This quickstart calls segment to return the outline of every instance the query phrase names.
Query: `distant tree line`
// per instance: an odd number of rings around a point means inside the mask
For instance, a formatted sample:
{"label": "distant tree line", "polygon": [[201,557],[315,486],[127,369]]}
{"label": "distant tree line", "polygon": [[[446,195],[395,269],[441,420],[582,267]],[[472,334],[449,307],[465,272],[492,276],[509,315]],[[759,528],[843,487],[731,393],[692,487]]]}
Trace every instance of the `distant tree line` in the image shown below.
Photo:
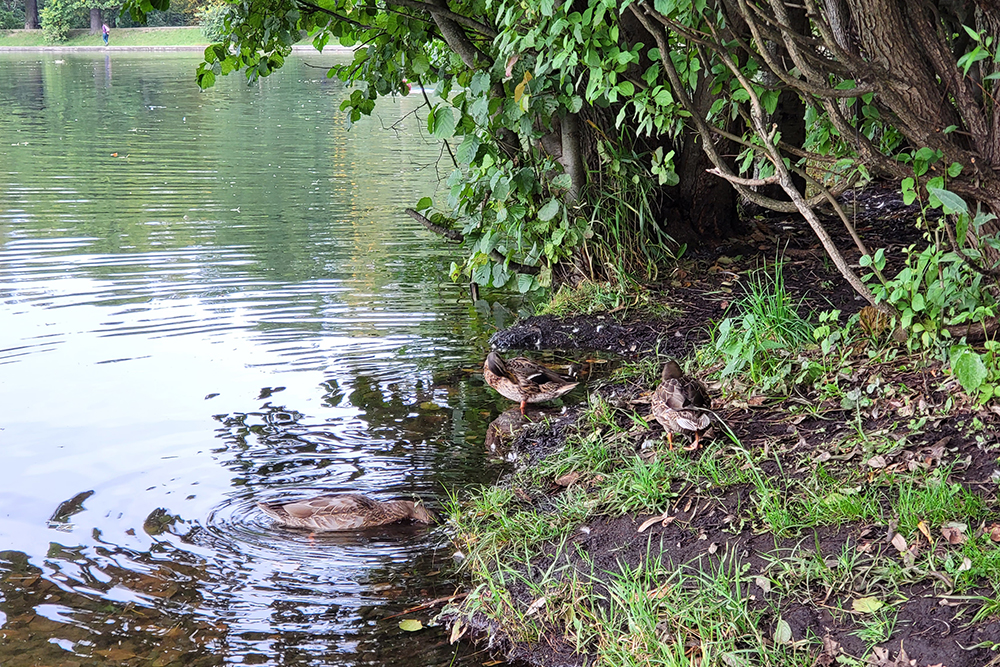
{"label": "distant tree line", "polygon": [[119,28],[136,27],[141,25],[158,26],[181,26],[198,24],[202,14],[217,3],[212,0],[176,0],[165,11],[150,11],[142,22],[137,21],[128,12],[121,14],[123,2],[119,0],[0,0],[0,29],[43,29],[54,42],[65,38],[65,31],[90,27],[91,34],[98,34],[103,23]]}

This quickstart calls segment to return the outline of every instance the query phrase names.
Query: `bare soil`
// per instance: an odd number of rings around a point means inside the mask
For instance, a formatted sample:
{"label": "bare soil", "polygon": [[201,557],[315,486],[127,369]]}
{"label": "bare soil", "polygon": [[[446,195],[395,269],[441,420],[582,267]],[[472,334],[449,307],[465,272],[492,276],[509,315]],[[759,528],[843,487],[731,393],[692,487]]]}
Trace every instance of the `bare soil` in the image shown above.
{"label": "bare soil", "polygon": [[[867,470],[869,479],[881,481],[919,466],[953,466],[949,481],[961,483],[996,511],[1000,413],[969,404],[941,375],[938,366],[917,361],[880,367],[862,365],[848,381],[864,386],[873,377],[913,389],[910,395],[878,401],[863,414],[864,431],[892,434],[909,415],[929,415],[922,428],[909,432],[879,461],[866,461],[859,451],[844,450],[859,414],[835,405],[820,405],[816,416],[788,411],[796,401],[815,400],[808,395],[778,400],[753,395],[716,408],[746,449],[770,452],[762,473],[790,480],[812,472],[815,465]],[[658,297],[681,313],[675,318],[655,320],[584,316],[567,319],[533,317],[497,334],[492,342],[499,350],[596,350],[632,358],[652,353],[683,358],[708,340],[709,321],[721,319],[738,289],[737,274],[784,257],[784,279],[791,294],[802,298],[802,309],[841,309],[848,315],[865,305],[842,280],[803,221],[786,218],[753,219],[751,235],[692,258],[665,284],[656,287]],[[709,489],[677,488],[670,521],[637,531],[648,516],[601,517],[587,523],[572,538],[593,560],[593,566],[580,562],[575,548],[562,549],[563,557],[583,571],[613,573],[657,556],[679,568],[706,568],[726,557],[745,567],[751,575],[765,572],[774,559],[790,553],[837,557],[845,548],[857,550],[861,568],[883,554],[899,555],[892,543],[894,525],[841,525],[809,529],[793,538],[779,538],[742,519],[754,502],[750,488],[729,488],[719,493]],[[895,632],[869,664],[891,667],[980,667],[1000,663],[990,645],[1000,642],[1000,618],[971,622],[979,603],[973,596],[997,597],[990,587],[953,595],[945,580],[915,575],[914,583],[902,585]],[[808,588],[799,600],[784,600],[778,612],[791,628],[792,641],[810,638],[826,648],[815,653],[815,665],[835,665],[839,655],[862,656],[866,651],[857,617],[849,612],[856,591]],[[914,213],[891,192],[871,191],[846,204],[869,248],[886,248],[890,258],[921,237],[913,224]],[[510,659],[547,667],[591,664],[594,656],[576,654],[555,628],[536,644],[518,644],[494,619],[478,618],[479,629]],[[573,409],[550,420],[548,428],[533,427],[520,432],[511,449],[524,461],[545,456],[560,446],[577,413]],[[523,490],[524,502],[541,506],[563,490],[554,484],[550,489]],[[612,400],[626,401],[638,395],[642,388],[609,385],[599,389]],[[758,601],[761,609],[774,609],[766,591],[749,582],[741,593]],[[856,267],[859,254],[841,227],[837,243]],[[691,456],[714,456],[717,452],[711,442]],[[765,634],[773,633],[779,614],[771,613]],[[514,590],[518,598],[530,603],[530,590]]]}

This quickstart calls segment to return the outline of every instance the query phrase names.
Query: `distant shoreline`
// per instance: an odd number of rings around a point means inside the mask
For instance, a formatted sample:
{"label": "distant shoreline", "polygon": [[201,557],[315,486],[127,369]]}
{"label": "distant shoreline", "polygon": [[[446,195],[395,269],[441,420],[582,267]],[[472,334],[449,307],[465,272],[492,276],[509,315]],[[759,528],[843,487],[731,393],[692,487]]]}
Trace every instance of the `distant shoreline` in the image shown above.
{"label": "distant shoreline", "polygon": [[[0,52],[123,52],[155,52],[180,51],[203,52],[208,45],[204,45],[150,46],[111,46],[95,45],[63,46],[57,45],[35,46],[0,46]],[[321,53],[312,44],[297,44],[292,46],[293,52],[307,51],[317,54],[327,54],[331,53],[344,54],[353,52],[354,48],[335,45],[327,45]]]}
{"label": "distant shoreline", "polygon": [[[42,30],[0,30],[0,52],[148,52],[201,52],[211,44],[199,26],[111,28],[110,45],[104,45],[99,34],[92,34],[88,28],[69,30],[65,41],[53,44],[45,42]],[[311,44],[311,40],[305,39],[293,46],[293,51],[319,53]],[[328,44],[321,53],[351,53],[355,49],[342,47],[336,44]]]}

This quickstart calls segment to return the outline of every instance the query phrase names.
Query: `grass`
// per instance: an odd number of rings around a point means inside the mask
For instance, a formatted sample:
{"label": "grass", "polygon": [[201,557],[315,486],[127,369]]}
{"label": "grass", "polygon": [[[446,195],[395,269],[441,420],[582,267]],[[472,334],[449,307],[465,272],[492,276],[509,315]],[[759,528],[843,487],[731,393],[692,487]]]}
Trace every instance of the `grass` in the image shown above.
{"label": "grass", "polygon": [[[199,26],[187,27],[143,28],[112,28],[110,39],[110,46],[151,47],[206,46],[210,43]],[[45,41],[41,30],[24,30],[0,31],[0,47],[76,47],[80,46],[103,47],[102,39],[100,34],[91,35],[89,29],[69,30],[69,38],[64,43],[52,44]]]}
{"label": "grass", "polygon": [[[717,434],[709,450],[697,454],[667,449],[660,430],[643,416],[649,411],[636,401],[605,400],[597,390],[561,447],[512,475],[502,486],[486,488],[450,502],[450,522],[476,589],[460,613],[484,612],[513,640],[545,645],[558,640],[591,657],[594,665],[812,665],[823,646],[818,637],[793,636],[780,614],[787,604],[823,605],[865,645],[863,655],[842,655],[845,664],[862,665],[876,646],[892,647],[909,586],[920,585],[964,601],[966,622],[984,622],[1000,615],[1000,546],[990,538],[988,503],[956,479],[961,473],[950,466],[921,466],[889,472],[865,464],[875,454],[892,460],[892,450],[918,443],[929,417],[894,425],[892,435],[868,427],[866,414],[879,399],[899,400],[906,388],[898,384],[860,381],[867,403],[852,399],[831,451],[855,455],[814,463],[815,450],[789,456]],[[669,562],[671,544],[656,545],[657,528],[633,539],[646,541],[647,555],[601,570],[577,537],[600,519],[665,515],[682,528],[699,508],[721,507],[737,491],[740,502],[724,506],[726,533],[766,532],[773,536],[775,549],[761,554],[766,565],[751,573],[744,550],[704,551],[685,563]],[[621,367],[612,380],[640,394],[655,385],[660,360],[654,358]],[[819,539],[840,532],[848,536],[831,552]],[[570,488],[555,492],[552,481],[575,472]],[[689,541],[702,529],[686,526]],[[886,541],[894,533],[904,542]],[[696,508],[687,516],[682,505]]]}
{"label": "grass", "polygon": [[662,207],[658,199],[660,190],[650,170],[652,156],[641,146],[641,141],[623,128],[620,136],[612,138],[597,129],[596,151],[600,159],[600,166],[589,174],[589,185],[583,196],[584,209],[588,209],[593,235],[585,247],[584,257],[589,261],[591,274],[597,269],[610,281],[627,289],[636,289],[657,279],[661,267],[674,265],[687,249],[670,238],[656,211]]}
{"label": "grass", "polygon": [[765,393],[773,389],[789,386],[799,352],[813,343],[813,324],[799,313],[801,304],[793,300],[785,288],[782,273],[782,265],[780,261],[773,264],[773,274],[762,268],[749,272],[743,285],[744,293],[732,302],[731,309],[734,314],[723,319],[712,332],[712,345],[701,351],[705,362],[721,361],[723,365],[721,375],[725,378],[741,378],[743,384],[754,387],[755,393]]}

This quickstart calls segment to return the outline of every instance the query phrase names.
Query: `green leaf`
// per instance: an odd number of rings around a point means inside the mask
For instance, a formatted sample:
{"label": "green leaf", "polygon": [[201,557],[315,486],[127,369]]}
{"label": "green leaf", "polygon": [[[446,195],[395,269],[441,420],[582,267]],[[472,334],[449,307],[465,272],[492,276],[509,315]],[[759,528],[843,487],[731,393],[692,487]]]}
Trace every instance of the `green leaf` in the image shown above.
{"label": "green leaf", "polygon": [[456,152],[456,159],[463,164],[470,164],[475,158],[481,143],[480,139],[474,134],[467,134]]}
{"label": "green leaf", "polygon": [[411,62],[411,69],[414,74],[419,75],[424,75],[430,70],[430,64],[428,58],[423,54],[419,54],[413,58]]}
{"label": "green leaf", "polygon": [[534,277],[530,275],[521,273],[523,274],[518,274],[517,279],[518,291],[523,294],[531,290],[534,282]]}
{"label": "green leaf", "polygon": [[429,197],[423,197],[417,202],[416,209],[419,211],[430,209],[433,205],[433,200]]}
{"label": "green leaf", "polygon": [[941,188],[928,186],[928,191],[939,199],[945,208],[945,213],[954,212],[968,214],[969,210],[967,205],[963,199],[958,195],[948,190]]}
{"label": "green leaf", "polygon": [[956,378],[965,390],[970,393],[978,389],[987,378],[988,372],[981,355],[967,348],[952,361],[952,370]]}
{"label": "green leaf", "polygon": [[492,269],[490,264],[486,263],[475,268],[472,273],[472,281],[481,286],[488,286],[492,276]]}
{"label": "green leaf", "polygon": [[546,204],[542,206],[538,213],[538,218],[543,221],[548,222],[560,211],[560,204],[558,200],[553,198],[549,200]]}
{"label": "green leaf", "polygon": [[405,619],[399,622],[399,628],[407,632],[412,632],[422,630],[423,626],[421,621],[416,619]]}
{"label": "green leaf", "polygon": [[498,263],[493,266],[492,278],[493,286],[496,288],[503,288],[511,277],[510,271],[506,268],[505,268],[503,264]]}
{"label": "green leaf", "polygon": [[211,88],[215,83],[216,76],[211,70],[207,70],[198,73],[197,78],[197,83],[200,88],[204,89]]}
{"label": "green leaf", "polygon": [[[428,119],[428,130],[436,139],[447,139],[453,136],[456,125],[456,122],[452,108],[442,105],[434,109],[433,117],[429,114]],[[433,125],[431,120],[433,118]]]}

